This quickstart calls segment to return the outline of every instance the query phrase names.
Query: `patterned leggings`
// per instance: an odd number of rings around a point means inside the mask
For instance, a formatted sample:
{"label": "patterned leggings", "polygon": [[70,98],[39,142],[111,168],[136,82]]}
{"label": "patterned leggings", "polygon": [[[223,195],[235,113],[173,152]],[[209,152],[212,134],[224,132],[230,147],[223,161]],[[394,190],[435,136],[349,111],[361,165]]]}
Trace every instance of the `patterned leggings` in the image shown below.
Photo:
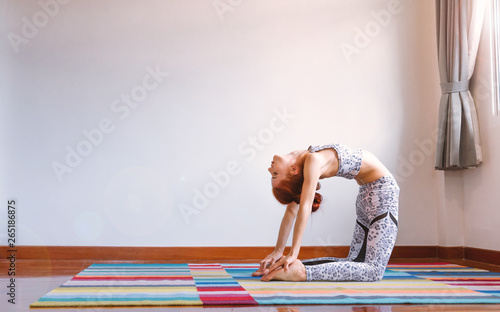
{"label": "patterned leggings", "polygon": [[356,209],[357,219],[348,258],[337,258],[327,257],[308,260],[303,261],[307,275],[307,281],[325,280],[332,281],[377,281],[382,279],[396,240],[398,225],[398,209],[399,187],[391,174],[370,183],[361,186],[356,202]]}

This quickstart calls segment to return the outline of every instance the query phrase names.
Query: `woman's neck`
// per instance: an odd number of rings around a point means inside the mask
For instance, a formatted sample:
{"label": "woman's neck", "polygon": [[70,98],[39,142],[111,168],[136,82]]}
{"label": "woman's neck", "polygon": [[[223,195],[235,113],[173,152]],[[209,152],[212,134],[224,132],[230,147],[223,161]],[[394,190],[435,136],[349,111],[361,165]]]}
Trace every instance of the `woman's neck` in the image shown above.
{"label": "woman's neck", "polygon": [[293,158],[294,156],[294,161],[295,165],[296,165],[302,169],[303,167],[308,154],[309,154],[309,151],[305,150],[300,150],[292,152]]}

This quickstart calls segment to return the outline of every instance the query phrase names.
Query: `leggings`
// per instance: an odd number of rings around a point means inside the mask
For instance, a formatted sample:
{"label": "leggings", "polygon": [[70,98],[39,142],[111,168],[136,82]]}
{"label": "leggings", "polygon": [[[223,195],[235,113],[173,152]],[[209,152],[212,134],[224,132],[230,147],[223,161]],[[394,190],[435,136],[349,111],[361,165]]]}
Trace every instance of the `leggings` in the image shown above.
{"label": "leggings", "polygon": [[398,208],[399,188],[392,175],[387,175],[373,182],[361,186],[356,201],[356,210],[357,218],[353,238],[347,258],[339,258],[325,257],[302,261],[305,266],[308,281],[326,280],[331,281],[378,281],[382,279],[396,240],[398,225]]}

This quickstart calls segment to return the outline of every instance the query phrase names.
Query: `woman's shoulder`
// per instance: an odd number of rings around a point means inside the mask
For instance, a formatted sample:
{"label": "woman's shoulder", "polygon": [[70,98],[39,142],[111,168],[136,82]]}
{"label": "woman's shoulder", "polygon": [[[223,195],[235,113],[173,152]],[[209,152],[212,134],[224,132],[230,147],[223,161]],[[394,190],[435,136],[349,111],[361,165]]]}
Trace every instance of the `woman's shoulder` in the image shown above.
{"label": "woman's shoulder", "polygon": [[315,170],[315,168],[319,168],[321,167],[325,157],[322,153],[310,153],[306,155],[303,167],[304,171]]}
{"label": "woman's shoulder", "polygon": [[316,152],[308,154],[305,161],[304,166],[304,171],[313,171],[318,174],[320,179],[327,178],[335,176],[338,169],[339,164],[338,155],[336,149],[332,148],[325,148]]}

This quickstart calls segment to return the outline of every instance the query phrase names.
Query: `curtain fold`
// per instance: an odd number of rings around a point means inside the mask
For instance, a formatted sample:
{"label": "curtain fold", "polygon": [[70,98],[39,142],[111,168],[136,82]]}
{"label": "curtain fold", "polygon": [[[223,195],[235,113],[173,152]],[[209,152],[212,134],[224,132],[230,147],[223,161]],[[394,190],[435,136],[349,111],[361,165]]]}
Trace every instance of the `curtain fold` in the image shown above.
{"label": "curtain fold", "polygon": [[482,162],[482,152],[480,140],[478,120],[474,101],[469,90],[469,82],[473,74],[487,0],[436,0],[436,13],[438,56],[438,62],[442,94],[439,106],[438,129],[438,135],[436,149],[435,168],[439,170],[474,168]]}

